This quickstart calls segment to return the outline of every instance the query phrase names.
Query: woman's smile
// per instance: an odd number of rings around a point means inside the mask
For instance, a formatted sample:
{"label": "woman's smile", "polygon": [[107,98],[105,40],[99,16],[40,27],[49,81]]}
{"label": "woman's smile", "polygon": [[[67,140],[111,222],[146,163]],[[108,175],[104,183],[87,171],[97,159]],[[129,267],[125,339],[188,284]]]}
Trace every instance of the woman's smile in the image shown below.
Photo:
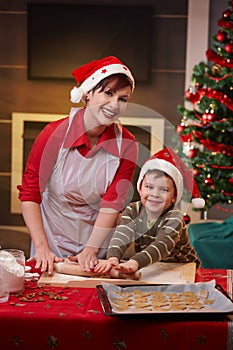
{"label": "woman's smile", "polygon": [[112,120],[114,118],[118,117],[118,113],[116,112],[114,112],[104,107],[101,108],[101,109],[106,118]]}

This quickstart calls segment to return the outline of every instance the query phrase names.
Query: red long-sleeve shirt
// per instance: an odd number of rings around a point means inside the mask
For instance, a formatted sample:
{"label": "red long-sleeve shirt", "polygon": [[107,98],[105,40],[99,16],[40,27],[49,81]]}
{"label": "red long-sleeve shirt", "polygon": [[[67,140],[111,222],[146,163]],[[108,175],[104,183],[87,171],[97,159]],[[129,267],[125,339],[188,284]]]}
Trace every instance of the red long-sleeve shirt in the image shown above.
{"label": "red long-sleeve shirt", "polygon": [[[87,157],[98,156],[98,150],[102,147],[110,153],[120,158],[120,165],[112,182],[109,186],[105,194],[101,197],[100,207],[109,208],[120,210],[124,208],[126,198],[136,165],[138,156],[138,145],[135,138],[126,128],[122,127],[122,146],[119,154],[114,125],[107,126],[105,130],[100,137],[97,145],[92,152],[84,126],[84,110],[80,110],[74,117],[74,119],[67,135],[66,135],[69,119],[69,117],[50,123],[44,128],[35,141],[29,156],[25,170],[23,175],[22,184],[17,186],[19,193],[19,199],[22,201],[32,201],[40,204],[42,200],[42,195],[46,187],[46,185],[55,165],[60,147],[64,143],[63,147],[75,147],[82,156]],[[121,188],[118,187],[120,182]]]}

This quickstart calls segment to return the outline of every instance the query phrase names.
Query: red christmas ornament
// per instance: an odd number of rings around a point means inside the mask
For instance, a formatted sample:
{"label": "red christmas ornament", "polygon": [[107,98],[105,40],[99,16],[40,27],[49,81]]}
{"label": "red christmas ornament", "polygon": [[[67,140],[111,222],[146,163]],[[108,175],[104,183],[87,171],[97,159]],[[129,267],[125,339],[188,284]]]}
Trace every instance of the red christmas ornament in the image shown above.
{"label": "red christmas ornament", "polygon": [[213,122],[213,121],[217,120],[217,115],[214,113],[209,113],[208,116],[208,120],[209,122]]}
{"label": "red christmas ornament", "polygon": [[189,215],[185,214],[183,217],[183,219],[186,225],[190,223],[191,219]]}
{"label": "red christmas ornament", "polygon": [[198,92],[194,93],[191,92],[189,88],[185,93],[185,97],[192,103],[195,104],[200,100],[200,96]]}
{"label": "red christmas ornament", "polygon": [[199,170],[197,168],[193,168],[193,170],[192,171],[194,176],[198,176],[199,174]]}
{"label": "red christmas ornament", "polygon": [[228,181],[232,186],[233,184],[233,178],[229,178]]}
{"label": "red christmas ornament", "polygon": [[208,114],[210,113],[203,113],[202,117],[203,121],[207,122],[208,120]]}
{"label": "red christmas ornament", "polygon": [[227,43],[225,46],[225,51],[230,54],[233,52],[233,43]]}
{"label": "red christmas ornament", "polygon": [[182,140],[182,142],[187,143],[192,141],[192,135],[190,134],[186,134],[188,135],[180,135],[180,136]]}
{"label": "red christmas ornament", "polygon": [[216,36],[217,40],[220,42],[224,42],[226,38],[226,33],[222,31],[219,31]]}
{"label": "red christmas ornament", "polygon": [[176,128],[177,133],[179,134],[185,130],[185,127],[182,125],[178,125]]}
{"label": "red christmas ornament", "polygon": [[231,12],[229,9],[223,12],[223,16],[226,20],[227,19],[230,17],[231,13]]}
{"label": "red christmas ornament", "polygon": [[202,117],[203,121],[208,122],[212,122],[216,120],[217,119],[217,115],[214,113],[207,112],[203,114]]}
{"label": "red christmas ornament", "polygon": [[204,182],[206,186],[211,186],[215,183],[214,182],[212,178],[207,178],[209,177],[205,178]]}
{"label": "red christmas ornament", "polygon": [[191,159],[195,158],[197,155],[197,149],[193,148],[194,149],[190,149],[188,152],[188,157]]}

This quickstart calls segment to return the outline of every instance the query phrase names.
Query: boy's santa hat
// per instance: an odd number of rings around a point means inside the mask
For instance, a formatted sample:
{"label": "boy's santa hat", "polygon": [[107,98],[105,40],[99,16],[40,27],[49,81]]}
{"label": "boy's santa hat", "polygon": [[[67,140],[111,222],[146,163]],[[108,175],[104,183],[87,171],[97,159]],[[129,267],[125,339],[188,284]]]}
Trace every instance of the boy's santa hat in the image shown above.
{"label": "boy's santa hat", "polygon": [[191,194],[192,198],[192,202],[195,208],[203,208],[205,204],[204,199],[200,198],[199,190],[197,184],[194,179],[192,172],[187,167],[178,155],[169,147],[158,152],[149,158],[144,164],[141,169],[138,180],[137,185],[138,192],[140,189],[141,183],[146,173],[151,170],[159,170],[164,172],[170,176],[173,180],[176,186],[177,194],[177,203],[180,201],[183,195],[183,189],[186,188]]}
{"label": "boy's santa hat", "polygon": [[72,73],[79,87],[74,87],[71,91],[71,102],[75,103],[79,103],[81,99],[85,96],[85,94],[91,90],[101,81],[105,78],[114,74],[120,74],[118,73],[124,74],[129,77],[132,82],[132,90],[134,90],[135,84],[134,78],[128,67],[122,63],[119,59],[113,56],[108,56],[98,60],[94,60],[72,71]]}

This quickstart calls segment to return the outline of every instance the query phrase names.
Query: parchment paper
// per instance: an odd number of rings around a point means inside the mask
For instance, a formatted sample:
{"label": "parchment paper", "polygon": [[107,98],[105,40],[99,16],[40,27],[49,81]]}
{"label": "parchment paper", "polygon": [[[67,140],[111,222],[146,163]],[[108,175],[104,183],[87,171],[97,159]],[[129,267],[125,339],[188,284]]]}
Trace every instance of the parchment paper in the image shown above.
{"label": "parchment paper", "polygon": [[[112,285],[107,283],[101,283],[106,293],[106,295],[111,305],[113,314],[122,314],[155,313],[186,313],[229,313],[233,312],[233,305],[232,301],[215,288],[216,284],[216,280],[211,280],[213,281],[202,283],[183,284],[162,285],[148,286],[150,285],[141,286],[137,286],[121,287],[116,285]],[[118,292],[132,293],[135,289],[144,292],[150,292],[157,291],[165,293],[181,293],[187,291],[193,292],[195,295],[199,295],[201,290],[208,290],[208,300],[214,300],[214,303],[210,305],[206,305],[201,309],[190,310],[192,309],[177,311],[172,310],[166,311],[161,310],[157,311],[153,310],[153,311],[142,310],[134,308],[134,306],[130,306],[128,310],[122,311],[117,310],[114,306],[114,300],[119,296]]]}

